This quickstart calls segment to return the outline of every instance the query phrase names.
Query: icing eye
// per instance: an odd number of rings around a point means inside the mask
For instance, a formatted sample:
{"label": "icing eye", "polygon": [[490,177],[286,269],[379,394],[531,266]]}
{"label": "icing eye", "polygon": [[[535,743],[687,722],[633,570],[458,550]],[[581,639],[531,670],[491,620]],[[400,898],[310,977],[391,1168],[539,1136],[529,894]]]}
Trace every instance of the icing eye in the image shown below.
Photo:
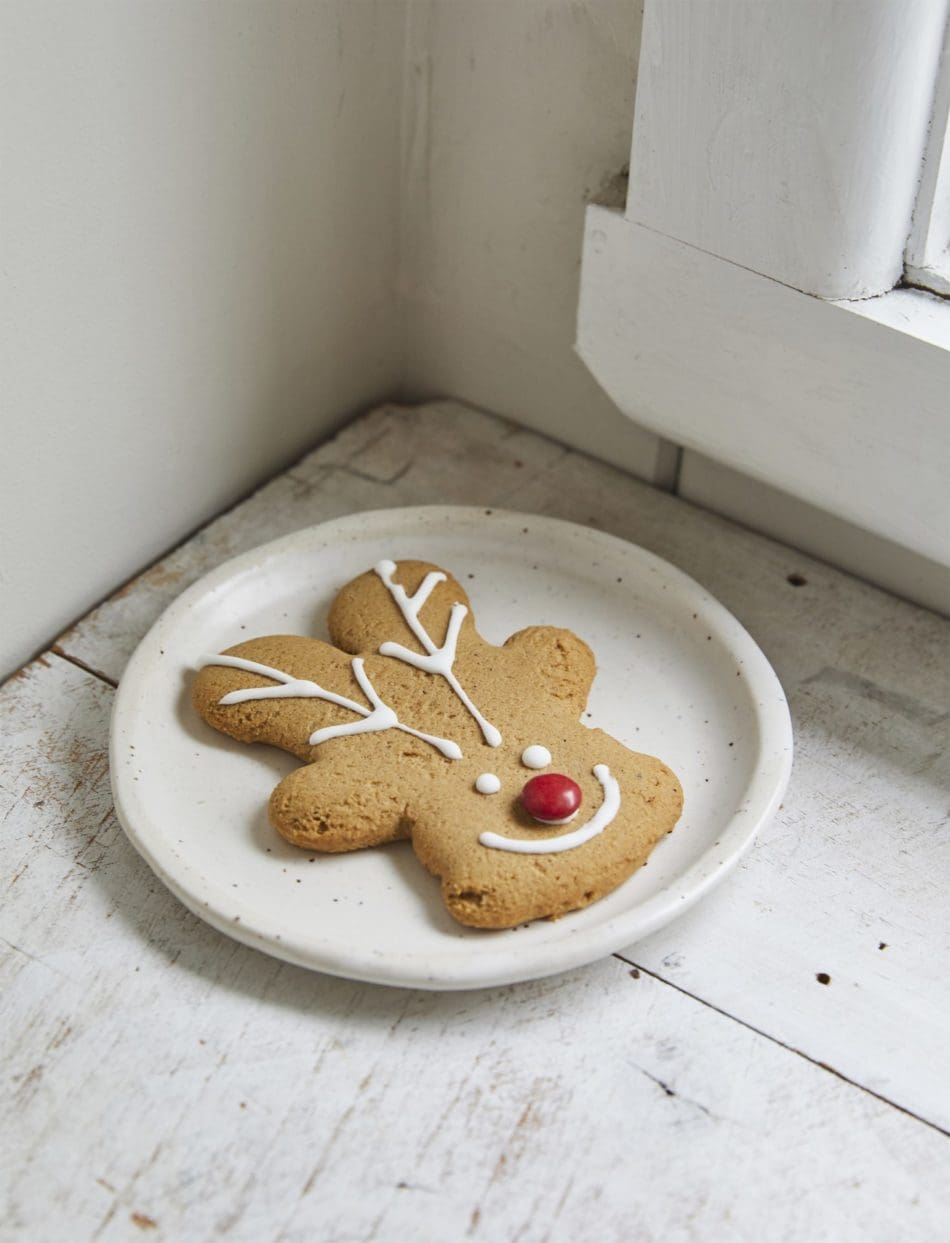
{"label": "icing eye", "polygon": [[527,767],[534,769],[540,769],[548,766],[552,761],[551,753],[544,747],[538,744],[534,744],[527,747],[523,752],[521,758],[522,763]]}
{"label": "icing eye", "polygon": [[501,783],[499,779],[495,774],[486,772],[478,776],[475,782],[475,787],[478,792],[485,795],[489,795],[497,793],[501,787]]}

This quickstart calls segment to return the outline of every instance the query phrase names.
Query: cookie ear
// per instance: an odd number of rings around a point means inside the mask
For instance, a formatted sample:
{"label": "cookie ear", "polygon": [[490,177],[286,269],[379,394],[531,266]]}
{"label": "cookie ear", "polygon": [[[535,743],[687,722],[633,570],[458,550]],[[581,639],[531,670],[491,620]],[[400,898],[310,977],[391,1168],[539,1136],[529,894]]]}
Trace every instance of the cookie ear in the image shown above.
{"label": "cookie ear", "polygon": [[443,644],[454,603],[464,604],[468,610],[461,627],[461,644],[474,635],[474,627],[467,595],[457,580],[431,563],[407,560],[398,562],[382,561],[374,569],[359,576],[342,588],[332,605],[328,619],[328,627],[332,642],[344,651],[353,654],[376,652],[384,642],[394,642],[418,652],[419,640],[406,616],[407,609],[437,648]]}
{"label": "cookie ear", "polygon": [[537,693],[576,709],[578,715],[583,711],[596,671],[596,661],[590,648],[571,631],[548,626],[537,626],[524,629],[510,636],[504,645],[504,650],[517,656],[519,662],[524,661],[532,671]]}

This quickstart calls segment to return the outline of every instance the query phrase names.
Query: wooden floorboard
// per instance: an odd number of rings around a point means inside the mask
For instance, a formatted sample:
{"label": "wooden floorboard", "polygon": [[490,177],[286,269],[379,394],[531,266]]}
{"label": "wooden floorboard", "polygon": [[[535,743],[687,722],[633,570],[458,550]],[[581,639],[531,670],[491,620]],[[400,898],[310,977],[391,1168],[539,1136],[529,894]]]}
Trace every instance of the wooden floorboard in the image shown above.
{"label": "wooden floorboard", "polygon": [[[950,1165],[943,1128],[950,1126],[947,776],[950,723],[950,623],[505,421],[451,403],[371,412],[135,579],[0,690],[6,729],[0,772],[0,980],[0,1047],[11,1125],[3,1128],[0,1237],[330,1239],[934,1239],[950,1216]],[[642,544],[696,577],[742,620],[774,664],[791,700],[797,761],[784,807],[730,879],[684,917],[615,958],[544,982],[452,995],[403,992],[306,973],[227,940],[180,907],[129,846],[112,813],[106,745],[114,683],[147,627],[187,584],[228,557],[289,531],[353,510],[432,502],[491,505],[573,518]]]}

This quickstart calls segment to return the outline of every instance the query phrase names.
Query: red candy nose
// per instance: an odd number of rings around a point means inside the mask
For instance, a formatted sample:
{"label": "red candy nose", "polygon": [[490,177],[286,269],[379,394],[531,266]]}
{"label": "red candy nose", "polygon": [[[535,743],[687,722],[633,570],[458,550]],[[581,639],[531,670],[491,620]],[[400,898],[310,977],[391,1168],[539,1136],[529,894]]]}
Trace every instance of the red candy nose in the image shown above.
{"label": "red candy nose", "polygon": [[527,781],[521,793],[521,802],[527,812],[535,819],[543,823],[558,823],[570,819],[579,809],[582,799],[581,789],[573,780],[561,774],[545,773],[534,777]]}

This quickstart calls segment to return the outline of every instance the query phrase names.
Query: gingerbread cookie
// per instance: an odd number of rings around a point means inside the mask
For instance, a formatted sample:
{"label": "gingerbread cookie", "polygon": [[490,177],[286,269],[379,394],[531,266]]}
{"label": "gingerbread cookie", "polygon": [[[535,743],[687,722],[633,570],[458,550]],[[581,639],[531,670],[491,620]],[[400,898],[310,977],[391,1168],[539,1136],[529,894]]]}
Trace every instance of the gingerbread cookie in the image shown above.
{"label": "gingerbread cookie", "polygon": [[205,659],[193,686],[193,704],[207,723],[238,740],[278,745],[304,761],[272,793],[269,810],[273,825],[288,841],[313,851],[342,852],[409,838],[421,863],[440,880],[448,912],[465,925],[497,929],[582,908],[613,890],[643,864],[657,841],[673,829],[681,811],[682,793],[675,775],[657,759],[630,751],[605,733],[580,722],[596,669],[592,651],[570,631],[544,626],[524,628],[497,648],[478,635],[465,591],[453,577],[428,563],[383,561],[342,588],[329,615],[330,644],[297,635],[256,638]]}

